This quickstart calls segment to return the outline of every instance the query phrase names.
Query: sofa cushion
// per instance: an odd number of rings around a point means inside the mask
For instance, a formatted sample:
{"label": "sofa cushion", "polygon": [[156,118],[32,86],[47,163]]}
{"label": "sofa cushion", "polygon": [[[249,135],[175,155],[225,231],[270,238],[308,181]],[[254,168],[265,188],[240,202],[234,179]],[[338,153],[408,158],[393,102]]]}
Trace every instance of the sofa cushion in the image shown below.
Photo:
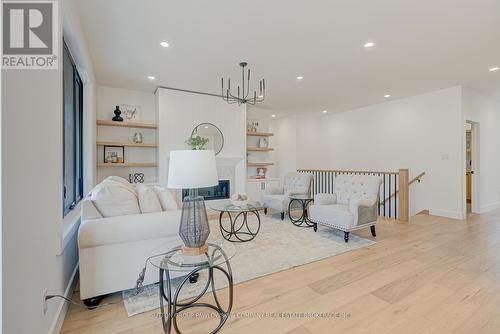
{"label": "sofa cushion", "polygon": [[120,182],[111,180],[105,180],[96,186],[92,191],[90,198],[103,217],[110,217],[128,215],[137,214],[141,212],[139,206],[137,195],[135,191],[128,186]]}
{"label": "sofa cushion", "polygon": [[340,204],[326,205],[318,205],[314,204],[309,207],[308,211],[310,220],[316,223],[329,225],[341,227],[350,227],[354,226],[354,216],[349,210],[349,206]]}
{"label": "sofa cushion", "polygon": [[160,202],[161,206],[164,211],[171,210],[178,210],[179,208],[175,199],[173,195],[170,190],[161,187],[155,186],[153,188]]}
{"label": "sofa cushion", "polygon": [[264,195],[262,198],[263,203],[268,207],[277,210],[281,212],[284,212],[288,210],[288,206],[290,201],[289,197],[284,195]]}
{"label": "sofa cushion", "polygon": [[[107,218],[83,221],[79,229],[78,241],[80,248],[87,248],[119,243],[123,243],[144,240],[162,238],[174,238],[178,237],[179,225],[181,214],[179,209],[174,211],[166,211]],[[179,237],[179,244],[183,243]]]}
{"label": "sofa cushion", "polygon": [[148,187],[143,185],[138,185],[137,187],[138,195],[138,199],[141,212],[144,213],[158,212],[162,211],[162,207],[156,193],[152,187]]}

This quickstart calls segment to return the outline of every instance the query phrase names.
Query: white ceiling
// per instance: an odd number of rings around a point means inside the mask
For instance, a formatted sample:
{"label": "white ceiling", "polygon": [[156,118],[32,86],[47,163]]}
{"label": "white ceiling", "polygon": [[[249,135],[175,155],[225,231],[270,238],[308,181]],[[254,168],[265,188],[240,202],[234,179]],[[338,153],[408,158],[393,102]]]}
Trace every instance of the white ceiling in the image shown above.
{"label": "white ceiling", "polygon": [[[321,1],[263,0],[244,1],[240,0],[195,1],[153,0],[79,0],[78,5],[99,84],[141,90],[152,91],[159,85],[216,93],[220,93],[220,76],[231,76],[233,85],[240,82],[239,62],[245,60],[251,65],[254,87],[261,76],[266,79],[267,99],[261,106],[265,108],[293,112],[308,112],[319,113],[324,109],[334,112],[381,102],[384,94],[392,94],[391,99],[413,95],[459,84],[466,84],[500,96],[500,71],[493,73],[487,70],[493,66],[500,66],[500,0],[325,0]],[[374,41],[377,46],[366,50],[362,45],[367,41]],[[167,40],[172,46],[166,49],[159,46],[161,40]],[[147,75],[154,75],[156,79],[153,83],[147,79]],[[297,75],[304,75],[302,83],[296,80]]]}

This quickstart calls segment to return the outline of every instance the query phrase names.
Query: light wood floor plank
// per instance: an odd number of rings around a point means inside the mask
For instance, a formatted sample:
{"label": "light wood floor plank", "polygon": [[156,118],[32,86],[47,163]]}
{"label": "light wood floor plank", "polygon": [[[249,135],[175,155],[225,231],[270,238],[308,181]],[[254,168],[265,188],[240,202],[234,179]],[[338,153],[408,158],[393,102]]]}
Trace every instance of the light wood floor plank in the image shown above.
{"label": "light wood floor plank", "polygon": [[[368,229],[355,232],[359,236],[376,240],[377,244],[309,264],[235,285],[233,314],[277,312],[324,312],[330,314],[338,313],[339,317],[327,319],[323,318],[297,317],[286,319],[270,318],[266,319],[234,317],[230,318],[220,333],[306,334],[317,333],[425,333],[429,334],[466,333],[500,333],[500,210],[481,215],[471,215],[463,221],[425,215],[414,216],[408,224],[382,219],[377,226],[377,238],[372,238]],[[156,310],[128,318],[121,299],[121,294],[113,294],[104,299],[103,303],[113,302],[118,304],[94,310],[84,310],[71,305],[61,332],[67,334],[110,334],[163,333],[159,319],[155,316]],[[184,333],[207,333],[215,323],[205,319],[183,319]],[[221,297],[227,294],[227,290],[221,290]],[[74,298],[79,298],[76,291]]]}

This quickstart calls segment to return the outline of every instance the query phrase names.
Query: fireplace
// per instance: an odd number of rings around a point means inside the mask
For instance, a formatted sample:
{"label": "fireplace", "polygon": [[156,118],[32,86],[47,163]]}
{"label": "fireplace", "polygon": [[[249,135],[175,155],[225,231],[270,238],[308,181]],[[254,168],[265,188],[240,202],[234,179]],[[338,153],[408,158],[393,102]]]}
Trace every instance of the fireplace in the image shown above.
{"label": "fireplace", "polygon": [[[215,186],[203,188],[198,188],[198,192],[200,196],[203,196],[205,201],[209,200],[213,200],[226,199],[230,198],[230,180],[219,180],[219,184]],[[182,198],[188,196],[189,189],[182,189]]]}

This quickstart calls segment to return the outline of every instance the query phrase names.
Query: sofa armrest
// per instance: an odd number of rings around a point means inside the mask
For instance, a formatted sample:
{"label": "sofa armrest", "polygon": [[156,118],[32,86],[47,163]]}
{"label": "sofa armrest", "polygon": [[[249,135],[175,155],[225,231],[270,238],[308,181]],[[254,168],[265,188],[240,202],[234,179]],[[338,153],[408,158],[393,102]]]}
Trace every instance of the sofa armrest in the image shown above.
{"label": "sofa armrest", "polygon": [[377,220],[378,214],[377,210],[378,208],[377,202],[379,198],[376,196],[366,198],[352,198],[349,202],[349,211],[354,215],[354,221],[355,225],[361,225],[372,222]]}
{"label": "sofa armrest", "polygon": [[329,205],[336,204],[337,202],[337,198],[336,194],[320,193],[321,194],[317,194],[314,198],[314,204],[317,205]]}
{"label": "sofa armrest", "polygon": [[103,218],[103,216],[100,212],[95,206],[89,196],[82,201],[81,212],[81,217],[82,221]]}

